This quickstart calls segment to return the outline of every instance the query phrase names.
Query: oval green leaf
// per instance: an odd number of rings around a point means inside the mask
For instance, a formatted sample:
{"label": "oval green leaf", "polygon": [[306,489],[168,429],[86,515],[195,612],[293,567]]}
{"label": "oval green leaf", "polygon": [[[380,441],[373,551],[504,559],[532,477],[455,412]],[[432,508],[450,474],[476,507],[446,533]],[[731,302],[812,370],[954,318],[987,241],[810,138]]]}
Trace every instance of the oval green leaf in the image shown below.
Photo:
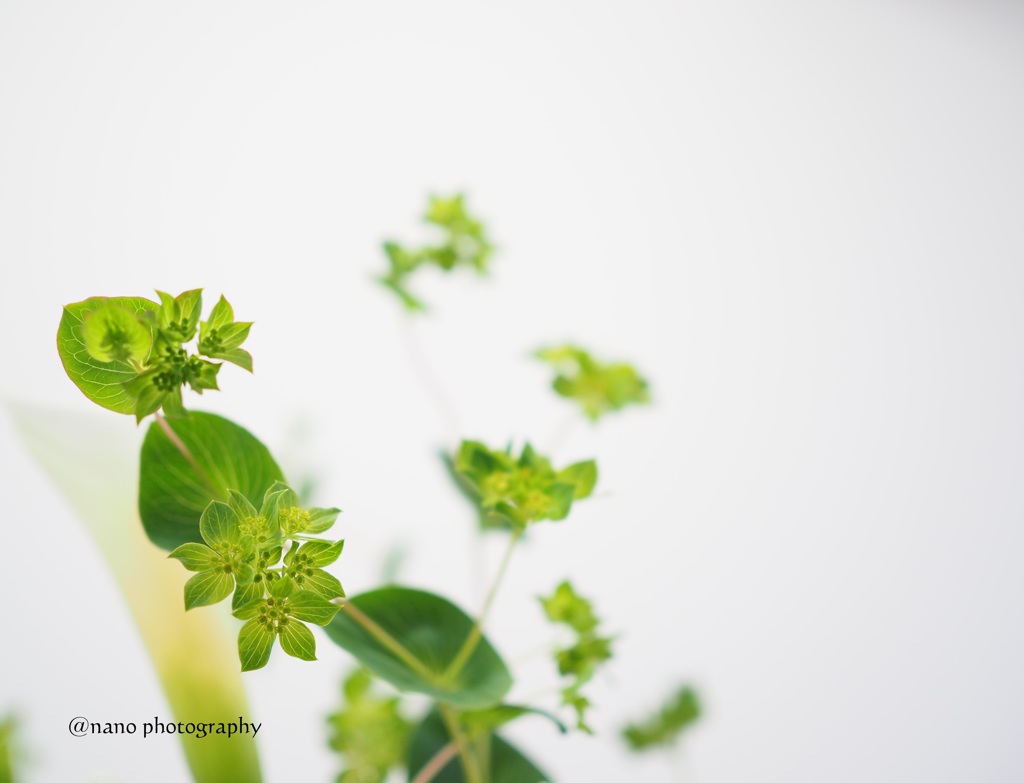
{"label": "oval green leaf", "polygon": [[358,622],[344,606],[325,629],[330,638],[353,655],[371,671],[400,690],[422,693],[460,709],[483,709],[498,704],[511,687],[512,679],[507,667],[487,640],[482,637],[461,670],[452,677],[446,677],[447,670],[472,630],[473,622],[463,611],[447,600],[431,593],[400,587],[386,587],[346,600],[387,634],[421,664],[415,668]]}
{"label": "oval green leaf", "polygon": [[[490,773],[487,779],[492,783],[545,783],[551,779],[512,745],[496,734],[489,734],[490,750]],[[413,781],[422,768],[452,740],[437,710],[430,712],[416,730],[410,743],[408,762],[408,780]],[[467,783],[458,756],[454,756],[432,779],[432,783]],[[474,742],[488,742],[488,737],[480,737]]]}
{"label": "oval green leaf", "polygon": [[122,308],[137,315],[158,309],[157,303],[143,298],[127,297],[105,298],[96,297],[65,306],[58,330],[57,341],[58,351],[66,373],[86,397],[105,408],[123,414],[133,414],[135,410],[135,400],[122,384],[136,378],[136,372],[128,363],[119,361],[103,362],[91,356],[87,350],[83,329],[85,316],[90,312],[111,305]]}
{"label": "oval green leaf", "polygon": [[[152,423],[144,440],[140,462],[139,512],[146,534],[154,544],[168,551],[188,542],[202,543],[200,520],[203,512],[212,499],[227,503],[230,489],[238,491],[255,506],[260,508],[265,491],[276,481],[284,479],[281,471],[265,446],[247,430],[222,417],[213,414],[193,411],[186,416]],[[186,457],[163,429],[166,425],[188,453]]]}

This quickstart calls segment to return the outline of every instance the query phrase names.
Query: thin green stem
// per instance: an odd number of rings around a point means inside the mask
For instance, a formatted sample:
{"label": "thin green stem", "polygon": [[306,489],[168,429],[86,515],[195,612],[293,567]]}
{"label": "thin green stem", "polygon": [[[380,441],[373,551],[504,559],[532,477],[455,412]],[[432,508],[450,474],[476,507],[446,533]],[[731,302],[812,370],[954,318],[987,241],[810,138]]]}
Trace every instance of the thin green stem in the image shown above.
{"label": "thin green stem", "polygon": [[212,498],[222,500],[226,499],[225,492],[215,484],[171,426],[158,411],[155,415],[157,423],[171,442],[187,461],[210,492]]}
{"label": "thin green stem", "polygon": [[427,668],[419,659],[378,624],[347,599],[335,599],[335,603],[341,606],[342,610],[347,612],[349,616],[408,666],[429,682],[436,682],[436,675]]}
{"label": "thin green stem", "polygon": [[441,715],[450,735],[458,747],[458,752],[464,771],[467,783],[483,783],[482,773],[478,765],[478,761],[473,755],[469,740],[459,723],[454,710],[451,706],[439,702]]}
{"label": "thin green stem", "polygon": [[469,635],[445,672],[444,677],[445,681],[450,682],[458,675],[478,645],[482,635],[482,629],[488,613],[507,570],[513,552],[522,535],[522,529],[516,529],[512,534],[503,559],[480,612]]}

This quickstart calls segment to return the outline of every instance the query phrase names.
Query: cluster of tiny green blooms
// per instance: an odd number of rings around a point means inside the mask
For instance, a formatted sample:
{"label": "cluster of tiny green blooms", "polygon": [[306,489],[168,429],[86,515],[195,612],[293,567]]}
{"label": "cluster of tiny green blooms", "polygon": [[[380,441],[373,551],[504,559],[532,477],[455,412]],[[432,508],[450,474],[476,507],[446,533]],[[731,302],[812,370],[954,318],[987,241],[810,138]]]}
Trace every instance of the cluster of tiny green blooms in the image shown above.
{"label": "cluster of tiny green blooms", "polygon": [[574,345],[563,345],[538,350],[535,356],[553,367],[556,373],[552,386],[556,393],[577,403],[590,420],[597,421],[601,416],[633,404],[647,404],[650,400],[648,384],[632,365],[622,362],[605,363],[596,359],[586,350]]}
{"label": "cluster of tiny green blooms", "polygon": [[329,600],[345,595],[340,581],[323,569],[339,558],[344,542],[308,538],[331,528],[340,512],[336,509],[302,508],[294,491],[277,481],[266,492],[259,510],[242,494],[230,489],[228,502],[211,501],[200,518],[200,533],[205,543],[186,543],[169,554],[187,569],[195,573],[184,586],[185,610],[217,603],[232,595],[232,613],[246,622],[239,634],[239,654],[243,671],[261,668],[267,663],[276,639],[287,654],[306,660],[315,660],[315,639],[304,622],[326,625],[340,608]]}
{"label": "cluster of tiny green blooms", "polygon": [[658,746],[669,746],[675,743],[681,734],[699,719],[702,711],[699,697],[694,689],[685,685],[680,687],[665,704],[646,720],[628,725],[622,730],[622,735],[631,749],[637,751]]}
{"label": "cluster of tiny green blooms", "polygon": [[562,690],[563,704],[572,707],[577,713],[577,728],[588,733],[593,733],[585,721],[585,712],[590,706],[590,700],[581,694],[581,689],[593,676],[600,664],[612,657],[611,638],[602,636],[598,632],[599,621],[594,613],[590,602],[577,594],[569,582],[562,582],[550,597],[540,599],[549,621],[569,626],[576,635],[575,644],[556,650],[555,657],[560,675],[571,678],[570,684]]}
{"label": "cluster of tiny green blooms", "polygon": [[343,756],[346,769],[337,778],[338,783],[384,783],[390,771],[403,765],[412,729],[410,722],[401,713],[399,696],[379,694],[373,686],[373,678],[367,670],[361,667],[354,670],[343,683],[344,707],[329,716],[328,721],[331,732],[328,743],[331,749]]}
{"label": "cluster of tiny green blooms", "polygon": [[[217,375],[222,365],[208,359],[222,359],[252,372],[252,356],[240,347],[248,335],[252,323],[235,321],[232,307],[222,295],[206,321],[200,321],[202,306],[202,289],[193,289],[174,297],[158,290],[160,304],[137,314],[108,300],[99,298],[97,306],[84,315],[83,338],[87,353],[95,360],[106,363],[119,362],[131,367],[136,376],[122,384],[134,402],[134,414],[138,420],[161,409],[170,416],[183,411],[181,388],[186,384],[200,395],[206,389],[217,389]],[[198,337],[196,351],[191,355],[184,345]]]}
{"label": "cluster of tiny green blooms", "polygon": [[396,294],[409,311],[421,311],[425,309],[423,302],[408,290],[408,281],[413,273],[424,266],[433,266],[447,272],[459,267],[470,268],[481,274],[486,274],[493,248],[482,222],[467,212],[463,195],[459,194],[452,197],[431,196],[424,220],[442,230],[442,242],[414,247],[401,245],[392,241],[385,242],[383,247],[389,263],[388,273],[378,279],[381,283]]}
{"label": "cluster of tiny green blooms", "polygon": [[586,498],[591,494],[597,479],[596,463],[592,460],[575,463],[556,471],[550,461],[526,443],[518,459],[509,450],[494,450],[477,441],[463,441],[456,456],[453,469],[472,487],[480,505],[489,515],[491,519],[498,518],[519,529],[539,520],[561,520],[568,516],[574,501]]}

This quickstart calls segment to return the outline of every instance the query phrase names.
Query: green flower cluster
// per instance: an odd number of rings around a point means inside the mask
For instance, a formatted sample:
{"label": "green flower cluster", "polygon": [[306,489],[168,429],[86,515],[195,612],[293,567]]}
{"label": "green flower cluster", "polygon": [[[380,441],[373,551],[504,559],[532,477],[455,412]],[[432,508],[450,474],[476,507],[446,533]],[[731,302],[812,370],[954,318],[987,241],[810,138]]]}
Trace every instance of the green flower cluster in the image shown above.
{"label": "green flower cluster", "polygon": [[344,706],[328,717],[331,734],[328,743],[331,748],[343,756],[346,768],[337,779],[338,783],[384,783],[390,771],[403,765],[413,726],[401,713],[399,696],[378,694],[373,686],[373,677],[365,668],[357,668],[343,683]]}
{"label": "green flower cluster", "polygon": [[[206,321],[200,322],[202,304],[201,289],[193,289],[174,297],[159,291],[160,304],[138,299],[138,309],[128,309],[121,300],[98,298],[91,300],[82,320],[82,340],[89,357],[101,363],[127,365],[133,376],[119,384],[133,399],[133,412],[138,420],[161,409],[170,416],[183,411],[181,388],[186,384],[199,394],[208,389],[217,389],[217,375],[222,365],[207,359],[218,359],[233,363],[252,372],[252,356],[240,347],[248,335],[252,323],[234,321],[233,309],[222,295]],[[192,354],[184,347],[198,336],[196,352]]]}
{"label": "green flower cluster", "polygon": [[594,615],[591,603],[577,594],[569,582],[562,582],[550,598],[542,598],[541,602],[548,619],[553,622],[566,625],[576,633],[575,644],[556,650],[555,657],[560,675],[572,678],[570,684],[562,690],[563,704],[575,709],[577,716],[577,727],[588,733],[593,733],[583,718],[590,705],[589,700],[579,691],[593,676],[599,665],[612,657],[611,645],[613,638],[598,635],[599,619]]}
{"label": "green flower cluster", "polygon": [[267,663],[276,639],[287,654],[306,660],[315,660],[315,641],[304,621],[326,626],[340,608],[329,599],[345,596],[340,581],[323,569],[339,558],[344,542],[307,538],[330,529],[339,514],[339,509],[302,508],[294,491],[277,481],[267,491],[259,510],[241,493],[230,490],[228,503],[213,501],[205,508],[200,521],[200,533],[205,543],[185,543],[169,554],[194,574],[184,586],[185,610],[218,603],[232,594],[232,614],[246,622],[239,633],[239,654],[243,671],[261,668]]}
{"label": "green flower cluster", "polygon": [[493,450],[478,441],[463,441],[457,454],[453,466],[465,489],[475,497],[490,524],[507,524],[516,529],[523,529],[532,522],[543,520],[561,520],[568,516],[574,501],[586,498],[591,494],[597,479],[597,467],[593,460],[581,461],[556,472],[548,459],[526,444],[518,458],[513,457],[509,448],[504,451]]}
{"label": "green flower cluster", "polygon": [[645,721],[629,725],[623,729],[622,735],[632,750],[637,751],[656,746],[671,746],[676,742],[683,731],[691,726],[700,718],[701,712],[700,700],[695,690],[688,686],[681,686],[667,703]]}
{"label": "green flower cluster", "polygon": [[408,248],[392,241],[385,242],[383,247],[389,262],[389,272],[378,280],[396,294],[410,312],[425,310],[424,304],[408,290],[407,281],[413,272],[426,265],[432,265],[446,272],[458,267],[469,267],[482,275],[488,271],[488,263],[493,250],[482,222],[469,214],[465,208],[463,195],[459,194],[449,198],[433,196],[430,200],[425,221],[441,229],[443,237],[440,243]]}
{"label": "green flower cluster", "polygon": [[553,367],[557,373],[551,387],[561,396],[576,402],[590,420],[596,421],[604,414],[621,409],[629,404],[644,404],[650,401],[647,381],[630,364],[618,362],[612,363],[600,362],[584,349],[570,344],[538,350],[535,356]]}

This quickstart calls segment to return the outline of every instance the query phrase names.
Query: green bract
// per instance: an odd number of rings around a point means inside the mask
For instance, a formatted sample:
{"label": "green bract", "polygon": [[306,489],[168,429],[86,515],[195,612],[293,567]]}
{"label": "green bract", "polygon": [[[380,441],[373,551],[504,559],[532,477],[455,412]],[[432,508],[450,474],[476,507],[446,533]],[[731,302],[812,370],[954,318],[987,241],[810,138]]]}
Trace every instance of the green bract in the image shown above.
{"label": "green bract", "polygon": [[597,629],[599,622],[593,612],[590,602],[578,595],[568,582],[562,582],[549,598],[542,598],[541,602],[549,621],[569,626],[576,633],[576,642],[571,646],[556,650],[555,657],[560,675],[572,678],[570,684],[562,690],[563,704],[573,707],[577,715],[577,727],[588,733],[593,733],[583,718],[590,703],[580,692],[581,687],[592,678],[598,666],[612,657],[610,637],[598,636]]}
{"label": "green bract", "polygon": [[569,513],[574,500],[584,499],[591,494],[597,479],[596,463],[590,460],[573,464],[559,471],[555,470],[548,459],[540,455],[527,443],[518,458],[512,456],[510,450],[493,450],[476,441],[463,441],[453,463],[455,473],[461,478],[460,485],[477,500],[487,522],[504,522],[520,530],[535,521],[564,519]]}
{"label": "green bract", "polygon": [[100,360],[91,355],[86,344],[84,324],[90,313],[116,308],[132,313],[145,328],[149,320],[139,317],[158,308],[154,302],[141,298],[118,297],[114,298],[96,297],[64,306],[57,337],[58,352],[65,370],[69,377],[86,397],[97,404],[110,410],[124,414],[134,414],[136,401],[125,387],[126,383],[137,376],[137,370],[126,361],[114,360],[110,361]]}
{"label": "green bract", "polygon": [[[162,409],[167,415],[180,415],[183,411],[181,389],[185,384],[198,393],[217,388],[217,376],[221,365],[199,357],[224,359],[252,371],[252,357],[239,347],[248,334],[250,323],[234,323],[231,307],[222,296],[215,307],[208,322],[200,323],[202,289],[194,289],[174,297],[158,290],[159,304],[145,299],[121,298],[95,298],[66,306],[58,333],[58,348],[68,375],[91,400],[118,413],[135,414],[137,421]],[[197,326],[200,336],[197,354],[190,355],[184,345],[196,338]]]}
{"label": "green bract", "polygon": [[91,358],[103,363],[120,362],[135,366],[145,361],[148,357],[153,344],[153,333],[132,311],[111,302],[107,301],[86,313],[82,326],[82,334],[86,350]]}
{"label": "green bract", "polygon": [[571,344],[538,350],[535,355],[552,366],[557,371],[552,386],[558,394],[576,402],[588,418],[595,421],[605,414],[622,408],[630,404],[644,404],[650,401],[647,381],[628,363],[601,363],[583,349]]}
{"label": "green bract", "polygon": [[409,311],[425,310],[423,303],[408,290],[407,283],[413,272],[426,265],[434,266],[444,271],[449,271],[457,267],[473,268],[479,274],[485,274],[488,269],[488,262],[493,249],[482,223],[465,210],[464,198],[461,194],[448,198],[432,196],[424,221],[442,229],[443,239],[439,244],[427,245],[414,248],[406,247],[390,241],[384,243],[383,247],[389,262],[389,272],[378,280],[397,295]]}

